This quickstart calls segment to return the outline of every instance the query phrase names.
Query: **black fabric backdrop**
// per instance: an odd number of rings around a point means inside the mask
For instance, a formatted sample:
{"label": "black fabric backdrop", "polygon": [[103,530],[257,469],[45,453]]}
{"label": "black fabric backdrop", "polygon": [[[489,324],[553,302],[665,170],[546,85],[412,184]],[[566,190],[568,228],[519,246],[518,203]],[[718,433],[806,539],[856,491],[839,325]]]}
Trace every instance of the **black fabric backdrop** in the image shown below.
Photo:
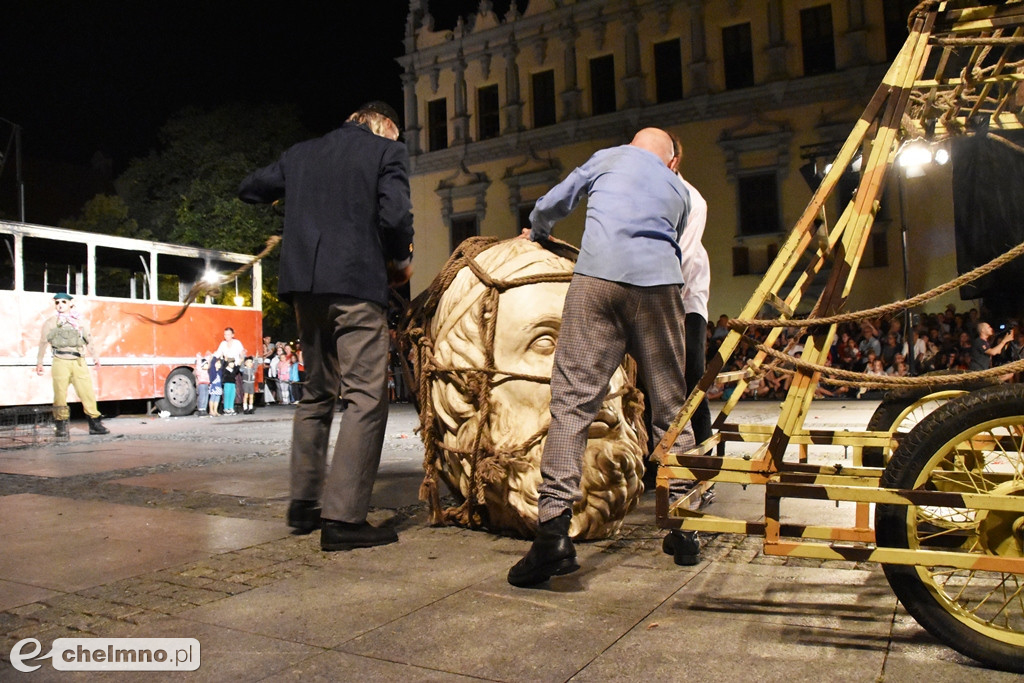
{"label": "black fabric backdrop", "polygon": [[[957,271],[962,274],[1004,253],[1024,240],[1024,155],[982,134],[954,138],[952,148],[952,183],[957,262]],[[1019,318],[1024,312],[1024,256],[960,289],[961,299],[983,299],[983,304],[991,313],[991,323],[1009,317]],[[1024,147],[1024,130],[997,133]]]}

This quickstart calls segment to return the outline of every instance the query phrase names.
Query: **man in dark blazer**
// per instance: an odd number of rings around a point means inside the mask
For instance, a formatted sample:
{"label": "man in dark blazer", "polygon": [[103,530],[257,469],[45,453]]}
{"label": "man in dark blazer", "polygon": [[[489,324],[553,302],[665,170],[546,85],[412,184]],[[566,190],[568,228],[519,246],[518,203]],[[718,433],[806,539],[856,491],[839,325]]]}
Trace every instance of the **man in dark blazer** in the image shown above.
{"label": "man in dark blazer", "polygon": [[[411,275],[413,229],[406,148],[399,141],[398,115],[386,102],[373,102],[363,105],[337,130],[287,149],[276,162],[249,175],[239,187],[239,198],[248,203],[266,203],[286,198],[279,286],[280,298],[294,305],[306,370],[305,394],[294,415],[291,460],[291,498],[287,524],[303,534],[321,527],[321,548],[329,551],[386,544],[398,540],[394,529],[370,525],[365,519],[379,464],[388,413],[387,373],[389,338],[386,315],[389,287],[407,282]],[[326,464],[329,433],[339,394],[347,403],[329,473]]]}

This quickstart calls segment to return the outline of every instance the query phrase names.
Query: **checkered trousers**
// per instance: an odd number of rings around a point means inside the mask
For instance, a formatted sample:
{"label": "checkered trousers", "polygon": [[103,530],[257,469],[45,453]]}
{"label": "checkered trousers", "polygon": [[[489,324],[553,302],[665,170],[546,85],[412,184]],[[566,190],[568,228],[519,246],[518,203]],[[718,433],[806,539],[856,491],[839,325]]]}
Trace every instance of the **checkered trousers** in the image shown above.
{"label": "checkered trousers", "polygon": [[[654,438],[658,442],[681,409],[687,395],[684,369],[685,349],[684,312],[679,285],[640,287],[576,274],[572,279],[565,302],[551,381],[551,423],[542,455],[539,518],[542,522],[556,517],[581,497],[579,485],[588,432],[608,392],[609,382],[627,351],[636,359],[652,410]],[[694,446],[693,430],[688,424],[677,440],[673,451],[678,452]]]}

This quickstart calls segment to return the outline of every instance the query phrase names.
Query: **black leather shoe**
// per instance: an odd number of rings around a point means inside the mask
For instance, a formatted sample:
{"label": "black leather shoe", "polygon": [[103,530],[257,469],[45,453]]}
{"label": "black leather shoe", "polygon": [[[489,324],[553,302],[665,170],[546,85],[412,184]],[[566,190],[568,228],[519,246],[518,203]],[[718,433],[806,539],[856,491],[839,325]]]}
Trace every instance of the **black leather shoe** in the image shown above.
{"label": "black leather shoe", "polygon": [[321,549],[325,551],[336,551],[390,544],[398,541],[398,536],[394,529],[383,527],[376,527],[364,521],[358,524],[325,519],[322,521],[321,542]]}
{"label": "black leather shoe", "polygon": [[287,517],[287,525],[297,530],[298,533],[306,534],[310,533],[320,527],[321,523],[321,508],[317,501],[307,500],[292,500],[289,506]]}
{"label": "black leather shoe", "polygon": [[665,554],[673,555],[675,564],[682,566],[690,566],[698,564],[701,560],[701,550],[700,541],[696,531],[671,530],[664,538],[662,548]]}
{"label": "black leather shoe", "polygon": [[100,435],[109,434],[109,429],[104,426],[101,421],[101,417],[87,417],[89,428],[89,435]]}
{"label": "black leather shoe", "polygon": [[59,439],[65,439],[69,438],[68,420],[54,420],[55,430],[55,437]]}
{"label": "black leather shoe", "polygon": [[510,569],[507,579],[511,585],[519,587],[530,587],[547,581],[551,576],[569,574],[579,569],[573,544],[568,535],[571,518],[571,510],[567,510],[560,515],[539,525],[537,535],[528,553]]}

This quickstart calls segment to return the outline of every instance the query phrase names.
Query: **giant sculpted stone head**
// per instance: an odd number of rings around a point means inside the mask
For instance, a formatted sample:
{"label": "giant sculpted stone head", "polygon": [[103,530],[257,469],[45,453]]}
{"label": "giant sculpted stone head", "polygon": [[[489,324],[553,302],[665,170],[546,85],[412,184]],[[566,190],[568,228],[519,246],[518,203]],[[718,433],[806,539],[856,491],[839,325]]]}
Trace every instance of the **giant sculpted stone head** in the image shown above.
{"label": "giant sculpted stone head", "polygon": [[[465,242],[431,289],[434,304],[427,307],[419,329],[409,331],[417,345],[416,364],[421,383],[420,400],[422,434],[427,448],[425,489],[438,519],[515,535],[532,536],[536,529],[541,454],[550,418],[550,378],[561,321],[561,313],[574,261],[522,238],[498,242],[486,237]],[[575,504],[570,534],[579,538],[603,538],[616,531],[643,491],[642,479],[645,436],[642,423],[642,403],[625,364],[612,378],[605,403],[589,433],[581,483],[583,499]],[[437,479],[442,480],[460,505],[441,510]]]}

